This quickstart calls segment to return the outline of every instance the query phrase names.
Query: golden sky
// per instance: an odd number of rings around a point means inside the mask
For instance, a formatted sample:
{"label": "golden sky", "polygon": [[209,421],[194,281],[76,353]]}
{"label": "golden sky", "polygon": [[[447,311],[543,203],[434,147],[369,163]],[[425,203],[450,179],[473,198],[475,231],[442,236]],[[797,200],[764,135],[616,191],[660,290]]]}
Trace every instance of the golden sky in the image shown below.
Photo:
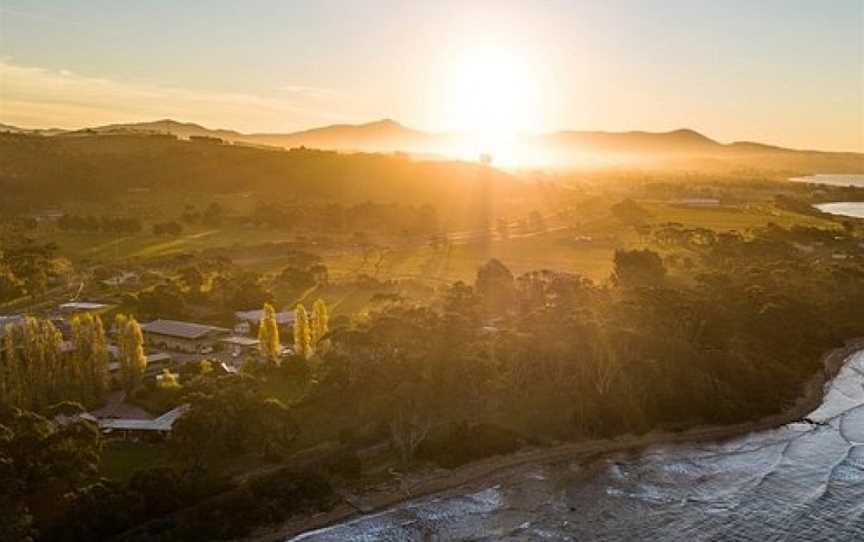
{"label": "golden sky", "polygon": [[821,2],[786,0],[706,2],[690,0],[497,2],[294,1],[210,2],[205,4],[158,1],[140,3],[6,0],[0,6],[0,122],[19,126],[68,128],[169,118],[250,132],[286,132],[325,124],[363,122],[388,117],[418,129],[434,131],[482,131],[499,134],[561,130],[671,130],[688,126],[720,141],[753,140],[793,147],[864,151],[864,67],[862,63],[864,16],[861,0]]}

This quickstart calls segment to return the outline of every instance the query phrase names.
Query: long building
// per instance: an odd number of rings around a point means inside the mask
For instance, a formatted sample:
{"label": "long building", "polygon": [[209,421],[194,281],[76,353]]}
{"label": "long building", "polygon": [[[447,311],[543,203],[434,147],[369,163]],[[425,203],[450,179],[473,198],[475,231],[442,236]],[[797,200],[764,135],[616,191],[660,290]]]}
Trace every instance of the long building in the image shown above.
{"label": "long building", "polygon": [[230,330],[226,328],[180,321],[159,319],[142,325],[141,328],[147,345],[154,347],[189,353],[198,353],[207,348],[211,348],[219,339],[230,334]]}

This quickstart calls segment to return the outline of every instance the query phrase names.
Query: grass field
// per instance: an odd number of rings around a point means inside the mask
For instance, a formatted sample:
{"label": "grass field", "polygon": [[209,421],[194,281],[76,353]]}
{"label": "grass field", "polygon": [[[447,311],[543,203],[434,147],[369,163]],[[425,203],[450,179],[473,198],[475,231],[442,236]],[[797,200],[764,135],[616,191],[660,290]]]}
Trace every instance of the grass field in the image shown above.
{"label": "grass field", "polygon": [[[611,274],[614,249],[641,245],[633,227],[625,226],[610,216],[596,216],[573,219],[573,224],[559,223],[548,232],[514,236],[508,239],[455,236],[454,241],[434,247],[422,239],[408,240],[397,237],[376,240],[374,249],[364,248],[352,243],[347,236],[327,247],[311,244],[307,250],[321,255],[335,282],[348,282],[361,275],[368,275],[380,280],[414,280],[434,289],[458,280],[473,282],[478,267],[491,258],[500,259],[516,275],[529,271],[543,269],[576,273],[596,281],[603,281]],[[258,254],[247,248],[259,244],[297,240],[295,233],[276,230],[245,228],[234,223],[220,228],[206,227],[189,228],[175,239],[144,234],[119,237],[103,234],[74,233],[49,229],[42,232],[42,239],[57,242],[61,254],[80,264],[104,263],[133,259],[145,265],[149,258],[182,252],[194,252],[223,247],[230,254],[233,247],[248,249],[235,258],[235,263],[262,273],[277,273],[290,262],[290,255],[266,250]],[[782,226],[803,225],[824,228],[838,228],[838,224],[830,219],[787,212],[765,203],[734,207],[688,207],[661,203],[639,202],[651,215],[649,222],[655,225],[668,222],[713,229],[745,231],[772,223]],[[377,291],[338,285],[300,294],[299,299],[310,304],[318,297],[325,299],[336,314],[351,314],[363,309]],[[288,306],[298,300],[298,292],[276,292],[277,302]]]}
{"label": "grass field", "polygon": [[[419,278],[436,282],[472,279],[478,266],[490,258],[499,258],[518,272],[541,268],[570,270],[595,278],[605,275],[609,267],[603,264],[612,252],[612,248],[591,246],[579,247],[568,246],[560,235],[554,235],[507,240],[506,241],[468,242],[435,249],[421,242],[412,246],[396,246],[392,248],[382,245],[382,250],[367,254],[367,260],[363,262],[363,252],[358,246],[324,251],[322,255],[331,272],[336,276],[363,273],[373,276],[380,253],[384,253],[377,275],[381,278]],[[144,235],[118,237],[104,234],[89,234],[58,231],[43,235],[43,239],[57,242],[61,254],[74,262],[106,263],[120,260],[135,259],[139,260],[176,253],[271,242],[288,241],[293,238],[277,231],[223,228],[187,232],[175,238],[169,238]],[[281,269],[288,263],[287,258],[270,255],[252,259],[244,258],[238,262],[258,271],[267,272]]]}
{"label": "grass field", "polygon": [[651,223],[676,222],[690,226],[707,228],[717,230],[737,230],[742,231],[765,226],[771,223],[787,228],[796,225],[833,229],[839,227],[831,219],[799,214],[781,210],[769,205],[753,205],[742,207],[691,207],[662,204],[642,204],[644,208],[652,214]]}
{"label": "grass field", "polygon": [[145,233],[120,237],[111,234],[95,233],[80,233],[61,231],[55,231],[44,233],[41,238],[56,242],[60,248],[60,253],[73,261],[109,261],[132,258],[144,259],[173,253],[197,251],[213,248],[224,248],[239,244],[252,244],[290,240],[289,236],[282,232],[265,230],[234,228],[198,228],[185,231],[178,237],[155,236]]}

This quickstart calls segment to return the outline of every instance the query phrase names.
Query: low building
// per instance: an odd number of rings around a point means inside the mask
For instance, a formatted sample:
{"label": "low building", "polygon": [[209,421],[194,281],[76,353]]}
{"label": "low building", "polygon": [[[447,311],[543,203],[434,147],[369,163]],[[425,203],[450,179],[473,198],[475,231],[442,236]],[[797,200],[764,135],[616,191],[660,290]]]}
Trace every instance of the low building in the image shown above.
{"label": "low building", "polygon": [[101,311],[109,306],[105,304],[93,302],[74,302],[63,303],[59,307],[60,311],[67,314],[85,312]]}
{"label": "low building", "polygon": [[172,367],[174,363],[173,357],[168,353],[157,353],[153,354],[146,355],[147,365],[145,372],[145,376],[161,373],[163,369]]}
{"label": "low building", "polygon": [[250,354],[254,354],[258,352],[260,342],[256,339],[246,336],[230,336],[219,340],[219,342],[223,347],[224,350],[233,358],[242,358]]}
{"label": "low building", "polygon": [[[236,323],[234,329],[235,333],[249,335],[257,335],[257,331],[261,321],[264,310],[252,310],[235,312]],[[296,317],[294,311],[288,311],[286,312],[279,312],[275,314],[277,325],[281,331],[287,331],[292,328]]]}
{"label": "low building", "polygon": [[119,418],[108,418],[100,419],[98,423],[100,428],[104,433],[111,434],[118,433],[126,437],[147,434],[156,434],[164,436],[169,435],[177,419],[178,419],[189,410],[190,405],[184,404],[152,420]]}
{"label": "low building", "polygon": [[207,353],[219,339],[230,334],[230,329],[207,325],[180,321],[159,319],[142,325],[141,328],[147,345],[160,348],[189,353]]}
{"label": "low building", "polygon": [[[155,353],[146,355],[147,365],[145,372],[145,376],[151,376],[160,373],[166,368],[172,368],[175,364],[172,356],[168,353]],[[116,382],[120,382],[120,375],[121,365],[119,361],[111,361],[107,363],[107,368],[110,378]],[[116,360],[118,354],[116,346],[109,345],[107,349],[111,358]]]}

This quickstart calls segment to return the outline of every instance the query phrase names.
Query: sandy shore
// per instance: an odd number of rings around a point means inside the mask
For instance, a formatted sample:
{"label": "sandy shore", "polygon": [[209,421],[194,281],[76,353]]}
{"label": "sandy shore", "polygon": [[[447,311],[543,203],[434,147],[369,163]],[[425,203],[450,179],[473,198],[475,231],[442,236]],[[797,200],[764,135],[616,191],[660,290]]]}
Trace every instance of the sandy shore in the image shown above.
{"label": "sandy shore", "polygon": [[284,540],[302,533],[351,520],[366,514],[382,511],[407,500],[448,491],[500,474],[504,471],[530,466],[568,461],[582,461],[615,452],[632,451],[655,445],[721,440],[781,426],[800,419],[819,407],[822,401],[826,385],[834,378],[850,355],[864,348],[864,338],[847,341],[846,345],[826,353],[822,359],[823,370],[814,375],[805,385],[803,394],[792,406],[782,413],[751,422],[730,425],[696,427],[680,432],[653,432],[639,436],[625,435],[617,438],[583,441],[543,448],[528,448],[509,455],[492,457],[451,470],[441,470],[403,480],[402,484],[359,495],[343,495],[345,501],[328,512],[300,518],[260,531],[246,540],[258,542],[272,542]]}

